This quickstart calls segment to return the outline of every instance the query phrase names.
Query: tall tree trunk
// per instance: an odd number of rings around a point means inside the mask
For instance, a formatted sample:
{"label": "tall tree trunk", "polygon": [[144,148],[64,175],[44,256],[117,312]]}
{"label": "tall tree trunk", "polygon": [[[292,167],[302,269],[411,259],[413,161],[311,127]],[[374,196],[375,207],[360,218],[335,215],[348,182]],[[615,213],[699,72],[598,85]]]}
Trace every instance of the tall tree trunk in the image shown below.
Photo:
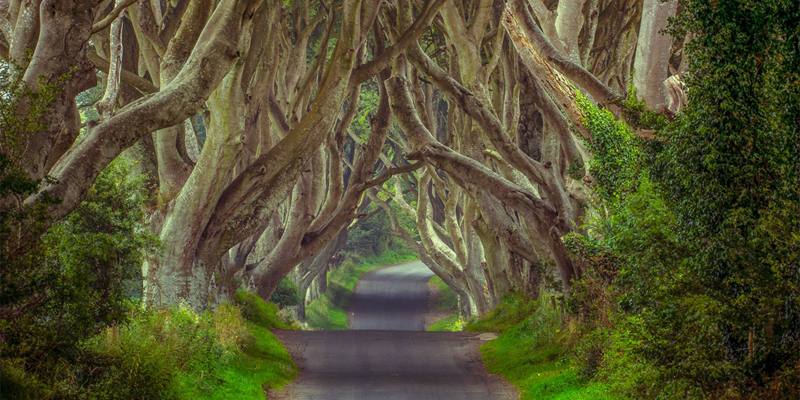
{"label": "tall tree trunk", "polygon": [[667,94],[662,83],[669,77],[669,63],[673,41],[672,36],[665,32],[670,18],[675,15],[678,5],[678,0],[644,0],[644,4],[640,30],[634,65],[634,74],[633,81],[639,97],[652,109],[661,110],[665,107],[667,100]]}
{"label": "tall tree trunk", "polygon": [[239,134],[242,130],[242,120],[238,112],[243,102],[241,87],[241,62],[228,75],[209,98],[210,123],[207,129],[207,138],[196,165],[183,188],[171,206],[165,210],[164,222],[159,235],[163,247],[157,259],[148,263],[147,284],[152,289],[145,293],[149,303],[160,305],[174,304],[182,300],[198,307],[202,306],[207,295],[204,291],[212,270],[206,268],[214,266],[215,260],[197,260],[196,250],[201,240],[203,230],[210,219],[213,208],[231,178],[231,173],[242,149]]}

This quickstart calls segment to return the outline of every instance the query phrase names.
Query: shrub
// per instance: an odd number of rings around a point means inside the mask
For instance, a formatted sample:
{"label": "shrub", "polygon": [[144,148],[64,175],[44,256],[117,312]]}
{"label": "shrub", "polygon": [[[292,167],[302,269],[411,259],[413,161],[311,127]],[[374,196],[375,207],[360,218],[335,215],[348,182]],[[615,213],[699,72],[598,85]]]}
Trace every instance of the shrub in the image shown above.
{"label": "shrub", "polygon": [[278,286],[271,296],[270,298],[270,302],[274,303],[281,308],[289,307],[298,305],[300,300],[300,296],[297,285],[288,277],[284,277],[280,281]]}
{"label": "shrub", "polygon": [[184,393],[197,391],[208,392],[220,385],[217,377],[232,363],[241,358],[244,346],[252,342],[253,338],[239,309],[235,305],[222,304],[212,312],[197,313],[187,307],[178,307],[168,310],[137,312],[128,323],[109,328],[89,341],[86,346],[88,358],[84,364],[96,366],[100,372],[95,375],[91,393],[99,398],[140,399],[161,399],[184,398]]}
{"label": "shrub", "polygon": [[134,398],[141,396],[145,398],[174,398],[176,390],[173,386],[177,373],[184,369],[212,364],[216,358],[224,356],[225,349],[215,341],[216,337],[210,318],[203,318],[189,309],[183,308],[153,312],[141,312],[131,318],[127,324],[111,327],[88,343],[88,350],[102,358],[107,358],[110,365],[116,365],[119,370],[116,374],[111,372],[101,378],[109,384],[116,384],[123,390],[135,391],[143,381],[148,387],[148,393],[128,393]]}
{"label": "shrub", "polygon": [[238,290],[235,295],[235,302],[241,308],[244,318],[262,327],[268,328],[291,329],[291,324],[279,317],[279,310],[277,305],[265,302],[261,297],[254,293],[242,290]]}
{"label": "shrub", "polygon": [[24,369],[24,364],[20,360],[2,359],[0,362],[0,387],[3,395],[10,399],[29,400],[36,400],[44,398],[44,389],[38,380],[35,375],[27,373]]}
{"label": "shrub", "polygon": [[[1,234],[3,253],[0,257],[0,300],[4,311],[12,310],[0,320],[0,363],[5,364],[4,370],[13,371],[6,366],[11,361],[27,378],[15,381],[28,386],[28,393],[35,398],[82,398],[91,390],[100,370],[109,366],[107,359],[88,356],[81,348],[81,342],[100,332],[107,326],[124,322],[132,306],[131,297],[137,294],[135,287],[141,284],[141,264],[144,251],[156,243],[143,227],[144,206],[147,196],[140,179],[126,159],[117,159],[102,172],[82,203],[62,221],[56,224],[38,241],[21,253],[9,254],[7,238]],[[0,231],[7,232],[15,222],[12,214],[3,213],[0,217]]]}
{"label": "shrub", "polygon": [[610,202],[630,191],[635,190],[640,172],[643,154],[637,145],[638,141],[628,125],[616,119],[611,112],[597,107],[584,95],[579,92],[576,99],[583,115],[584,122],[591,133],[591,140],[588,144],[594,155],[589,163],[589,171],[596,183],[593,188],[603,201]]}

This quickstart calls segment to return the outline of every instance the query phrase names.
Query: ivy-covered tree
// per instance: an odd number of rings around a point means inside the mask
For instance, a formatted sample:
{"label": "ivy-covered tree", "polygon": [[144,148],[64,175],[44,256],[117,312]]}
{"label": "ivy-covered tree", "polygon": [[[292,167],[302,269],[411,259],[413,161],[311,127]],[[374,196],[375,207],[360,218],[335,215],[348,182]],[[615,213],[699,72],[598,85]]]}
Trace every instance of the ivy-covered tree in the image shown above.
{"label": "ivy-covered tree", "polygon": [[[800,247],[800,89],[800,5],[795,1],[756,1],[744,0],[713,2],[692,0],[681,3],[684,8],[674,29],[694,36],[689,46],[688,105],[681,117],[663,133],[664,149],[658,156],[656,180],[677,217],[679,239],[690,255],[677,266],[685,275],[680,287],[684,300],[664,310],[665,322],[688,339],[676,342],[677,346],[687,341],[699,326],[669,318],[668,313],[703,316],[695,322],[714,332],[703,345],[706,367],[694,365],[688,375],[709,393],[728,384],[739,388],[762,383],[765,377],[796,367],[800,350],[800,279],[798,257]],[[658,352],[674,374],[685,374],[686,366],[665,347]]]}
{"label": "ivy-covered tree", "polygon": [[[583,103],[595,156],[589,165],[597,179],[599,203],[587,229],[588,237],[574,243],[578,259],[588,265],[587,281],[579,283],[581,289],[591,288],[608,259],[613,262],[611,292],[616,298],[616,323],[603,345],[610,378],[640,398],[794,398],[800,393],[798,364],[800,349],[800,101],[800,4],[792,1],[758,1],[738,0],[719,2],[681,1],[681,11],[672,28],[675,37],[691,37],[686,49],[689,62],[686,77],[688,103],[672,122],[655,119],[639,104],[628,101],[626,111],[636,125],[659,127],[655,140],[637,145],[630,129],[607,113]],[[614,375],[614,369],[628,368],[638,361],[644,373]],[[577,295],[587,305],[598,297]]]}

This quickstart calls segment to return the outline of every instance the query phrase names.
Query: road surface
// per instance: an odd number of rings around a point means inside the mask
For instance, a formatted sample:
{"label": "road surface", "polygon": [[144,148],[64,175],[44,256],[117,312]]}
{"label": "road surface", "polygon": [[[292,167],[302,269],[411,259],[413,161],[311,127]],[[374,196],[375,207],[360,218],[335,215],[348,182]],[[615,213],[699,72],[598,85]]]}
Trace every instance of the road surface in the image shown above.
{"label": "road surface", "polygon": [[300,370],[299,378],[279,393],[271,393],[269,397],[287,400],[516,400],[516,394],[509,386],[486,372],[481,362],[478,351],[481,341],[477,335],[468,333],[424,333],[424,315],[427,311],[428,295],[427,281],[432,274],[422,263],[412,262],[375,271],[366,275],[358,285],[351,303],[350,315],[352,331],[283,331],[278,333],[298,363]]}
{"label": "road surface", "polygon": [[358,330],[425,331],[424,317],[428,310],[428,299],[429,291],[427,282],[434,275],[425,265],[419,261],[381,269],[365,275],[359,282],[352,297],[349,313],[351,329]]}

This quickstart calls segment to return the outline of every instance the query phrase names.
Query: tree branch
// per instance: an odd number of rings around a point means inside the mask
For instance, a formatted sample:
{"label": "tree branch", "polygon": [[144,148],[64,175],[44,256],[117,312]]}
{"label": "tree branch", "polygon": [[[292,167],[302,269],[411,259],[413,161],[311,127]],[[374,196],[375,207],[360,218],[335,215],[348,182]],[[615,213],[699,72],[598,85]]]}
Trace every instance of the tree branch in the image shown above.
{"label": "tree branch", "polygon": [[503,23],[512,38],[518,38],[522,35],[527,39],[528,43],[521,46],[519,40],[514,40],[515,45],[519,51],[531,50],[536,52],[545,60],[553,65],[556,69],[578,85],[588,91],[591,96],[602,105],[610,107],[616,114],[620,112],[619,103],[623,100],[623,96],[615,92],[583,67],[563,56],[550,42],[545,36],[531,15],[524,0],[512,0],[507,3],[504,13]]}
{"label": "tree branch", "polygon": [[396,43],[386,49],[370,61],[359,66],[354,73],[354,82],[359,83],[377,74],[388,66],[393,59],[415,42],[428,27],[431,23],[446,0],[430,0],[422,13],[413,23],[408,29],[406,29]]}
{"label": "tree branch", "polygon": [[249,2],[223,2],[218,5],[200,37],[198,44],[176,78],[162,90],[130,104],[90,131],[87,137],[63,155],[51,172],[54,181],[43,186],[38,193],[26,198],[26,205],[32,205],[54,198],[62,201],[49,207],[52,222],[68,214],[79,203],[102,169],[124,150],[131,146],[142,136],[159,129],[174,125],[197,112],[222,79],[237,56],[238,37],[243,18],[248,10]]}
{"label": "tree branch", "polygon": [[370,180],[365,183],[365,186],[368,188],[375,186],[380,185],[384,183],[394,176],[400,174],[411,172],[423,166],[425,162],[419,161],[403,166],[389,168],[380,176]]}
{"label": "tree branch", "polygon": [[112,11],[101,20],[96,23],[92,25],[91,33],[94,34],[99,32],[109,26],[113,22],[121,15],[123,11],[133,4],[139,0],[123,0],[120,2],[116,3]]}
{"label": "tree branch", "polygon": [[[121,80],[143,94],[151,94],[159,91],[158,87],[148,80],[132,72],[122,69],[121,76]],[[87,57],[90,62],[94,65],[96,69],[108,74],[109,70],[109,62],[98,55],[93,51],[89,51]]]}

